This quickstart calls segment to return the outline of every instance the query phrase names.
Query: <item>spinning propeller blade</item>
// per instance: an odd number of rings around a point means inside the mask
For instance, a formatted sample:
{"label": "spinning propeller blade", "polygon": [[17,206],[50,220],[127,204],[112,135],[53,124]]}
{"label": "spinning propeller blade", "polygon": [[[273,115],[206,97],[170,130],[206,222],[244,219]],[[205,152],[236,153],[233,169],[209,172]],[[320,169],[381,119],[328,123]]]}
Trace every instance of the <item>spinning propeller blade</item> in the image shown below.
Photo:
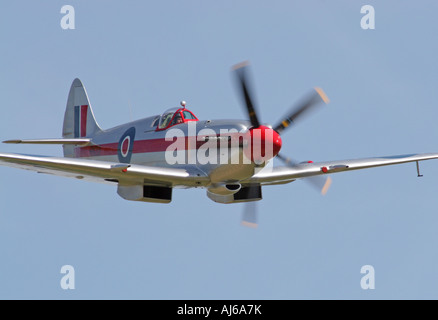
{"label": "spinning propeller blade", "polygon": [[250,121],[253,127],[258,128],[260,125],[255,108],[253,101],[252,96],[250,92],[246,72],[247,74],[248,62],[242,62],[242,63],[235,65],[233,68],[237,76],[239,83],[242,95],[243,96],[247,112],[249,116]]}
{"label": "spinning propeller blade", "polygon": [[252,228],[257,228],[258,224],[257,223],[257,213],[258,209],[257,204],[256,202],[246,202],[245,205],[241,224],[244,226]]}
{"label": "spinning propeller blade", "polygon": [[322,102],[329,103],[329,99],[323,91],[323,90],[319,88],[315,88],[315,91],[304,100],[292,108],[288,115],[284,120],[280,121],[280,123],[272,128],[279,133],[281,133],[294,122],[305,113],[306,113],[318,105]]}
{"label": "spinning propeller blade", "polygon": [[[328,191],[331,185],[332,181],[331,177],[319,176],[311,176],[313,177],[302,178],[302,180],[308,183],[314,188],[319,191],[323,195],[325,195]],[[299,164],[299,163],[289,158],[285,157],[278,153],[277,158],[280,160],[286,165],[291,167]]]}

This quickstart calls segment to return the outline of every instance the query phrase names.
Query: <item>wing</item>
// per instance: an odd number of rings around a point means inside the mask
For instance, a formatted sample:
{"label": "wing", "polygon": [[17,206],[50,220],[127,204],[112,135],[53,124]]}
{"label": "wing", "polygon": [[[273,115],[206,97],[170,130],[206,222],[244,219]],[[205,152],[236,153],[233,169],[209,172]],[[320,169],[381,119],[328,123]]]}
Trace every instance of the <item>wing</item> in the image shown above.
{"label": "wing", "polygon": [[259,183],[263,185],[281,184],[290,182],[300,178],[306,178],[314,176],[347,171],[365,169],[375,167],[391,165],[428,160],[438,158],[438,153],[431,153],[427,154],[415,154],[392,156],[358,159],[333,161],[313,163],[305,163],[284,167],[264,168],[249,179],[243,182],[246,183]]}
{"label": "wing", "polygon": [[45,173],[60,176],[87,180],[89,181],[107,183],[122,182],[126,184],[142,184],[147,183],[171,187],[180,187],[203,186],[209,183],[209,179],[207,175],[194,166],[182,168],[153,167],[140,165],[107,162],[103,161],[89,160],[74,158],[62,158],[15,154],[10,154],[0,153],[0,165],[35,171],[39,173]]}
{"label": "wing", "polygon": [[85,138],[77,138],[73,139],[40,139],[18,140],[9,140],[3,141],[3,143],[10,144],[51,144],[72,145],[78,145],[85,146],[92,145],[91,139]]}

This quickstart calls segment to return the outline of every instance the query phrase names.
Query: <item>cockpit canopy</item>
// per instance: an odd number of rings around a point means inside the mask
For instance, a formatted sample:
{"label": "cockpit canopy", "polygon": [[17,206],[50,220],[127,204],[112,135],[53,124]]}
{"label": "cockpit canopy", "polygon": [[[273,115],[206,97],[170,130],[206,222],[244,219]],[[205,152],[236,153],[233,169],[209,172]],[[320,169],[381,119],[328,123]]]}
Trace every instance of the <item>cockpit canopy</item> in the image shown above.
{"label": "cockpit canopy", "polygon": [[162,115],[161,115],[157,129],[158,130],[163,130],[175,125],[191,121],[198,121],[197,117],[190,111],[188,109],[182,108],[174,108],[166,110]]}

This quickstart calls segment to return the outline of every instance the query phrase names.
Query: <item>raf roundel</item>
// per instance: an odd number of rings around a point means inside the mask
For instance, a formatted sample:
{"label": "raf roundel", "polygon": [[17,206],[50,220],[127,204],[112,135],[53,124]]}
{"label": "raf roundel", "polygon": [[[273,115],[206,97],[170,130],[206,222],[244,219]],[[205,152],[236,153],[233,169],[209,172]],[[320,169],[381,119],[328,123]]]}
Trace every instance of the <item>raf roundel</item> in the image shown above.
{"label": "raf roundel", "polygon": [[119,141],[118,148],[118,156],[119,162],[124,163],[130,163],[132,155],[135,136],[135,128],[131,127],[124,133]]}
{"label": "raf roundel", "polygon": [[129,153],[129,149],[131,142],[130,136],[129,135],[125,137],[121,144],[121,153],[122,157],[126,158],[127,157]]}

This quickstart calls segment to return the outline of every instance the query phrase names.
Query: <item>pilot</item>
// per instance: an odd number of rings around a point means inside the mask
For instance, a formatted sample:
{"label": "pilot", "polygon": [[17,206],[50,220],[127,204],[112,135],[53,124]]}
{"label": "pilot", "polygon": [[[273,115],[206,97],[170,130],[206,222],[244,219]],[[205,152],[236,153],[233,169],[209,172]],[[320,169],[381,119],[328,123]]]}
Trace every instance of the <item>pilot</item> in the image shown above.
{"label": "pilot", "polygon": [[178,124],[183,123],[183,120],[180,114],[178,113],[175,117],[174,121],[173,122],[174,124]]}

